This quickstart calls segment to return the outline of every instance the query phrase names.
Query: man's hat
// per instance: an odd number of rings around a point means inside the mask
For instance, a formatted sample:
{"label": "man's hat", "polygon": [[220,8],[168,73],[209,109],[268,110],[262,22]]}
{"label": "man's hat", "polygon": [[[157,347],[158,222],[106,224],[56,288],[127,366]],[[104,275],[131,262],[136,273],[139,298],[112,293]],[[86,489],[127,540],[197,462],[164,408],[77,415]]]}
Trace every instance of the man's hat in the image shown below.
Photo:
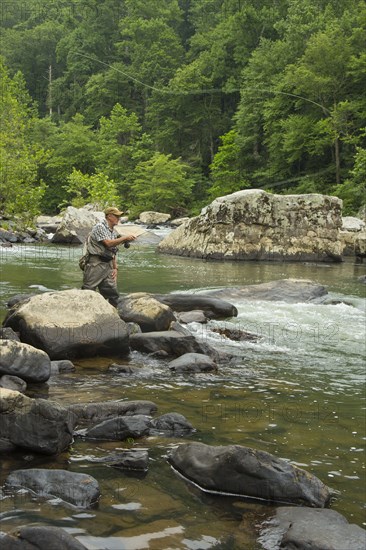
{"label": "man's hat", "polygon": [[107,207],[104,212],[107,217],[108,214],[112,214],[119,217],[123,215],[124,213],[124,212],[119,210],[115,207]]}

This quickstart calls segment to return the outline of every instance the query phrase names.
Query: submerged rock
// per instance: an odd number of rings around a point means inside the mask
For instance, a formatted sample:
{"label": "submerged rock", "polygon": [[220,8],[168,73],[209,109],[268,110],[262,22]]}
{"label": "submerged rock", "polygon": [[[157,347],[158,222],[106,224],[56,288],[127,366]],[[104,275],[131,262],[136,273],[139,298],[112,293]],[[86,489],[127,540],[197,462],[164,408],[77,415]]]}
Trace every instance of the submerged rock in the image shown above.
{"label": "submerged rock", "polygon": [[145,415],[152,416],[157,410],[157,405],[153,402],[141,400],[134,401],[110,401],[93,403],[75,404],[68,406],[68,411],[75,419],[75,425],[92,425],[117,416],[122,416]]}
{"label": "submerged rock", "polygon": [[66,470],[56,469],[28,469],[26,470],[17,470],[13,472],[5,479],[5,488],[24,488],[30,490],[39,496],[44,497],[56,497],[60,498],[64,501],[78,507],[88,508],[97,502],[100,496],[100,492],[98,482],[91,476],[86,474],[70,472]]}
{"label": "submerged rock", "polygon": [[99,293],[87,290],[72,290],[49,292],[39,295],[35,295],[26,302],[20,304],[16,310],[6,319],[5,324],[20,333],[20,337],[22,341],[44,350],[52,360],[97,355],[127,355],[129,352],[128,337],[126,325],[120,318],[115,308],[108,303]]}
{"label": "submerged rock", "polygon": [[342,245],[339,239],[339,230],[342,224],[342,201],[336,197],[317,194],[291,195],[281,195],[271,194],[259,189],[251,189],[239,191],[216,199],[202,211],[200,215],[183,224],[162,240],[158,246],[160,252],[207,259],[305,261],[341,261]]}
{"label": "submerged rock", "polygon": [[2,550],[77,550],[86,550],[86,547],[79,542],[62,528],[50,526],[22,526],[12,533],[6,533],[0,532],[0,546]]}
{"label": "submerged rock", "polygon": [[265,283],[249,285],[242,287],[230,287],[216,290],[204,291],[205,295],[234,300],[249,300],[282,301],[288,303],[316,302],[324,300],[328,293],[327,289],[324,286],[305,279],[282,279],[284,280],[273,281]]}
{"label": "submerged rock", "polygon": [[263,525],[258,541],[265,550],[292,550],[296,549],[317,550],[360,550],[366,547],[366,531],[357,525],[350,524],[342,515],[335,511],[327,509],[308,509],[292,507],[282,507],[277,509],[274,518]]}
{"label": "submerged rock", "polygon": [[136,415],[132,416],[119,416],[111,418],[88,429],[76,433],[87,439],[122,441],[131,438],[139,438],[148,434],[151,425],[151,421],[150,417],[143,415]]}
{"label": "submerged rock", "polygon": [[211,446],[200,443],[186,443],[174,449],[169,457],[169,461],[177,471],[204,490],[256,498],[272,501],[291,503],[315,507],[323,507],[329,502],[330,496],[328,488],[318,478],[303,470],[292,465],[288,462],[263,451],[237,445],[221,446]]}
{"label": "submerged rock", "polygon": [[149,458],[148,451],[143,450],[139,449],[130,449],[125,451],[111,454],[107,456],[99,458],[94,458],[90,459],[91,462],[102,463],[115,468],[125,470],[144,471],[148,470],[148,466]]}

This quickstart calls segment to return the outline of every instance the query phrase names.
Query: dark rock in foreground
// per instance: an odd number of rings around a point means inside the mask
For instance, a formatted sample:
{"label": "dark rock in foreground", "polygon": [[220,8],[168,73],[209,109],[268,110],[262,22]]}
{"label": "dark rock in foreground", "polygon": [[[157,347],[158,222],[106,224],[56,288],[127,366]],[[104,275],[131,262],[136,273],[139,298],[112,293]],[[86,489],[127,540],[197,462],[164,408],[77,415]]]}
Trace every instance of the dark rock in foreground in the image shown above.
{"label": "dark rock in foreground", "polygon": [[0,532],[0,546],[1,550],[86,550],[86,547],[61,528],[49,526],[24,526],[9,534]]}
{"label": "dark rock in foreground", "polygon": [[208,355],[215,361],[220,359],[220,353],[207,344],[198,342],[192,334],[183,334],[173,330],[165,331],[133,334],[130,338],[130,343],[131,349],[150,354],[158,352],[166,352],[167,356],[178,357],[187,353],[199,353]]}
{"label": "dark rock in foreground", "polygon": [[204,490],[228,494],[232,494],[272,501],[283,502],[316,507],[323,507],[329,502],[330,496],[328,488],[316,477],[282,459],[277,458],[269,453],[237,445],[221,446],[211,446],[200,443],[189,443],[181,445],[172,451],[169,461],[177,471]]}
{"label": "dark rock in foreground", "polygon": [[57,497],[68,503],[78,507],[88,508],[97,502],[100,496],[99,486],[97,481],[91,476],[86,474],[70,472],[66,470],[54,469],[30,469],[26,470],[17,470],[13,472],[5,479],[5,488],[24,488],[30,490],[39,496],[44,497]]}
{"label": "dark rock in foreground", "polygon": [[366,531],[357,525],[351,524],[338,512],[327,509],[309,509],[290,507],[277,508],[275,517],[263,525],[259,541],[265,550],[350,550],[361,550],[366,548]]}
{"label": "dark rock in foreground", "polygon": [[0,388],[0,438],[18,447],[49,455],[60,453],[68,448],[72,441],[73,423],[73,417],[67,410],[57,403],[41,399],[31,399],[18,392]]}

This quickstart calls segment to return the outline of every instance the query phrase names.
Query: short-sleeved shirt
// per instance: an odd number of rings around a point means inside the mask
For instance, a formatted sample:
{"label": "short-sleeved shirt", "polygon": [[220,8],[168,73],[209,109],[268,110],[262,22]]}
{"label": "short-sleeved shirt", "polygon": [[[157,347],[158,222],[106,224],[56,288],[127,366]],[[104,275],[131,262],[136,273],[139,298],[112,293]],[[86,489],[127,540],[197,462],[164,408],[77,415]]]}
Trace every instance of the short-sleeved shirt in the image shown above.
{"label": "short-sleeved shirt", "polygon": [[[94,226],[90,234],[88,246],[88,249],[91,254],[96,255],[103,253],[106,249],[102,241],[106,239],[110,240],[115,239],[119,237],[118,233],[109,227],[105,219]],[[117,247],[107,249],[115,254],[116,254],[118,250]]]}

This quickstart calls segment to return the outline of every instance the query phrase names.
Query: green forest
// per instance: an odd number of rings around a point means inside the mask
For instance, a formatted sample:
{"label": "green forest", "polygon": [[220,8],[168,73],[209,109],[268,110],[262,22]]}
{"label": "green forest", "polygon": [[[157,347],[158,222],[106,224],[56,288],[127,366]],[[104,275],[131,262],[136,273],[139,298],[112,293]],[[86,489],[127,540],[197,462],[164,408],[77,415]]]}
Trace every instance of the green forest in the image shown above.
{"label": "green forest", "polygon": [[4,216],[26,216],[28,221],[41,212],[54,215],[68,205],[115,204],[135,215],[146,209],[168,212],[174,217],[194,214],[216,197],[247,188],[261,188],[274,193],[328,193],[343,198],[345,214],[356,214],[365,202],[366,154],[366,5],[364,0],[31,0],[14,0],[1,2],[1,47],[0,146],[1,150],[0,213]]}

